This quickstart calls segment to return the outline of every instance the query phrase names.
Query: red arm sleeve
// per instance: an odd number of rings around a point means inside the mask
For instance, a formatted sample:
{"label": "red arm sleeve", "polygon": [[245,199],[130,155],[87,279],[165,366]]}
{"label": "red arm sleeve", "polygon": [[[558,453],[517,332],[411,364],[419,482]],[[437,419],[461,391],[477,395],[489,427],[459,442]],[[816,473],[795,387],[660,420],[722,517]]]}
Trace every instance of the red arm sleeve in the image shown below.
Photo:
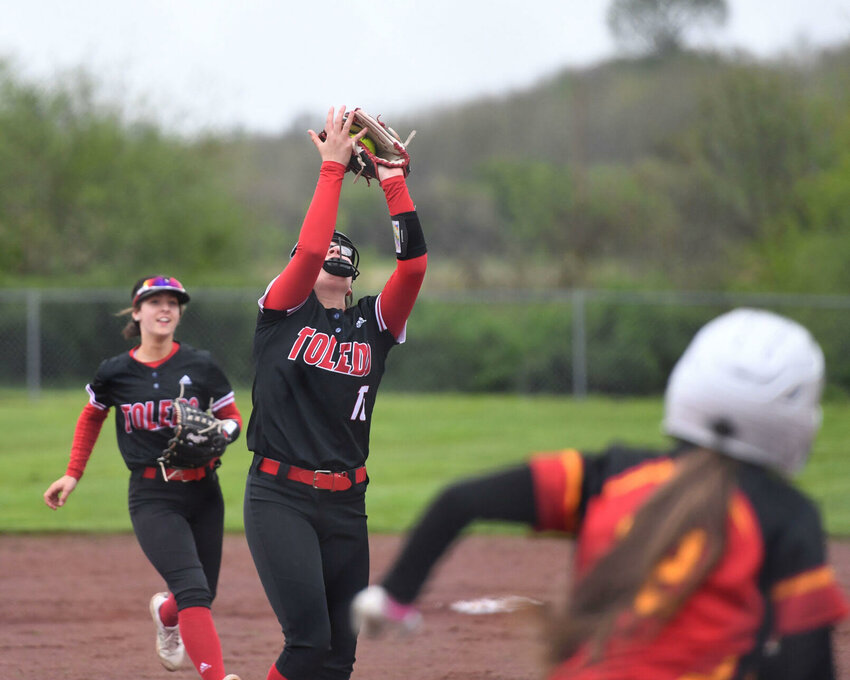
{"label": "red arm sleeve", "polygon": [[240,430],[242,427],[242,419],[241,414],[236,405],[235,402],[231,402],[231,403],[214,412],[215,417],[221,420],[231,419],[235,421],[239,424]]}
{"label": "red arm sleeve", "polygon": [[380,308],[382,317],[387,328],[397,339],[400,335],[411,313],[424,279],[427,263],[427,254],[410,260],[397,260],[397,267],[385,285],[380,297]]}
{"label": "red arm sleeve", "polygon": [[[396,338],[400,336],[411,313],[424,279],[427,263],[427,253],[421,256],[407,260],[398,260],[396,268],[384,287],[381,296],[381,314],[387,328]],[[390,215],[397,215],[415,210],[415,206],[410,196],[404,177],[394,176],[383,181],[381,185],[384,192]]]}
{"label": "red arm sleeve", "polygon": [[287,310],[296,307],[306,299],[314,285],[328,251],[336,222],[339,198],[346,167],[334,161],[327,161],[322,163],[316,189],[299,234],[297,251],[288,264],[270,285],[261,301],[264,309]]}
{"label": "red arm sleeve", "polygon": [[71,450],[70,460],[66,470],[66,474],[79,480],[82,476],[87,463],[100,432],[103,423],[108,415],[108,410],[97,408],[91,404],[87,404],[82,411],[76,425]]}
{"label": "red arm sleeve", "polygon": [[415,210],[414,204],[409,194],[404,176],[394,176],[382,181],[381,186],[385,195],[390,215],[394,215]]}

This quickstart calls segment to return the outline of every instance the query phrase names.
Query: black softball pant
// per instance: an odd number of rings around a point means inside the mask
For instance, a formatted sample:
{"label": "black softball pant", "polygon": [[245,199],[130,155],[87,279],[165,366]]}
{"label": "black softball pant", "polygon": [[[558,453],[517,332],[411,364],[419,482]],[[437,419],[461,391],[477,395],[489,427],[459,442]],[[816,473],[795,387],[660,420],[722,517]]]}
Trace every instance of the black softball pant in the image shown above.
{"label": "black softball pant", "polygon": [[143,478],[140,470],[132,471],[129,486],[129,511],[135,534],[144,553],[174,594],[179,610],[197,606],[209,608],[216,594],[222,555],[224,504],[217,475],[213,470],[202,480],[186,482],[173,480],[166,483],[158,473],[153,479]]}
{"label": "black softball pant", "polygon": [[356,637],[352,630],[349,613],[351,599],[369,583],[369,552],[365,503],[366,483],[356,484],[346,491],[331,492],[286,479],[287,465],[281,465],[281,471],[275,476],[256,470],[257,456],[247,480],[244,504],[245,534],[256,568],[270,604],[281,626],[285,639],[285,645],[275,664],[279,672],[289,680],[346,680],[350,677],[355,659]]}

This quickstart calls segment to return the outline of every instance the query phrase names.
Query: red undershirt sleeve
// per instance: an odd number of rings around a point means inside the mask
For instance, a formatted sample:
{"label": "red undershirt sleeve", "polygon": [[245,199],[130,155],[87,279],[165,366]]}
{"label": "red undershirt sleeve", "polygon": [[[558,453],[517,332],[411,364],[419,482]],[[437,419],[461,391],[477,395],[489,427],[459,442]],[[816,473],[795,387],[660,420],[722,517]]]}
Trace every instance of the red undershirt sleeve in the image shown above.
{"label": "red undershirt sleeve", "polygon": [[298,246],[294,255],[278,277],[273,281],[266,294],[263,303],[264,308],[284,311],[296,307],[306,299],[314,285],[328,251],[328,247],[332,237],[336,222],[342,183],[346,168],[341,164],[334,161],[324,161],[321,167],[317,184],[312,200],[299,233]]}
{"label": "red undershirt sleeve", "polygon": [[424,279],[427,263],[427,253],[419,257],[409,260],[398,260],[396,268],[384,287],[381,296],[381,313],[387,328],[397,339],[400,335],[411,313]]}
{"label": "red undershirt sleeve", "polygon": [[221,420],[225,420],[230,419],[235,421],[239,424],[240,430],[242,427],[242,419],[241,415],[234,401],[233,402],[215,411],[214,412],[215,417]]}
{"label": "red undershirt sleeve", "polygon": [[108,416],[108,410],[97,408],[91,404],[87,404],[82,411],[77,422],[73,438],[69,463],[66,470],[66,474],[79,480],[82,476],[87,463],[104,422]]}
{"label": "red undershirt sleeve", "polygon": [[[387,329],[398,339],[411,313],[424,279],[427,263],[427,253],[418,257],[406,260],[397,260],[397,266],[384,287],[381,296],[381,313]],[[410,196],[404,176],[394,176],[385,180],[381,184],[391,216],[414,211],[415,206]]]}
{"label": "red undershirt sleeve", "polygon": [[415,206],[410,196],[406,183],[405,178],[401,176],[394,176],[382,181],[381,186],[385,195],[390,215],[397,215],[406,212],[410,212],[415,210]]}

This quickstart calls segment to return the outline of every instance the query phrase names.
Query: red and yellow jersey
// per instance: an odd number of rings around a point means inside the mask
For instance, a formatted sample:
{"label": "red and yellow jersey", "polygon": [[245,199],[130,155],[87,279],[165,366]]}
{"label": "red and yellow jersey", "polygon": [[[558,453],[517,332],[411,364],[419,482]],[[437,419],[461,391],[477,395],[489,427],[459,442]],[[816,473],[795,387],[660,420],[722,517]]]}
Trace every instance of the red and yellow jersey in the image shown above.
{"label": "red and yellow jersey", "polygon": [[[601,661],[590,665],[582,652],[564,663],[551,675],[551,680],[594,680],[644,677],[653,680],[730,680],[745,677],[764,641],[814,630],[839,622],[848,612],[847,604],[831,569],[826,565],[825,538],[819,514],[812,502],[783,479],[758,466],[741,465],[737,489],[730,503],[725,550],[717,565],[680,610],[655,636],[626,640],[613,637]],[[530,461],[538,529],[566,532],[577,536],[576,568],[579,579],[627,529],[642,503],[673,474],[673,458],[644,451],[613,448],[596,457],[571,450],[539,455]],[[661,605],[665,585],[674,588],[699,561],[703,543],[698,531],[690,532],[657,568],[652,586],[645,587],[634,600],[635,613],[646,617]]]}

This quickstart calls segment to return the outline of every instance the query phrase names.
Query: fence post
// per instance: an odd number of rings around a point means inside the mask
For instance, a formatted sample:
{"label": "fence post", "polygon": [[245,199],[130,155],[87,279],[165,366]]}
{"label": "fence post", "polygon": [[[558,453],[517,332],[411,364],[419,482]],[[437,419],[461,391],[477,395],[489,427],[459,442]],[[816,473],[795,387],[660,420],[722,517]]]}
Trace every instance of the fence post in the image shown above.
{"label": "fence post", "polygon": [[41,386],[41,295],[37,289],[28,289],[26,297],[26,312],[27,318],[26,341],[26,371],[28,392],[31,400],[39,399]]}
{"label": "fence post", "polygon": [[578,399],[584,399],[587,395],[587,382],[585,306],[586,292],[577,288],[572,295],[573,320],[572,324],[573,336],[573,350],[572,354],[573,374],[573,396]]}

